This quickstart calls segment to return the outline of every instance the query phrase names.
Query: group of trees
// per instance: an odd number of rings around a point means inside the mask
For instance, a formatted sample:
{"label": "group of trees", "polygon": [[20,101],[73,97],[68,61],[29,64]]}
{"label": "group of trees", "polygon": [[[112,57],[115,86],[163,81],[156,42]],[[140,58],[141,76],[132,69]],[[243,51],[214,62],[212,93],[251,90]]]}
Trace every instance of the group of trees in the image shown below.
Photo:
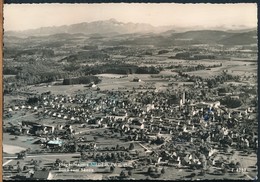
{"label": "group of trees", "polygon": [[65,74],[65,73],[60,72],[56,71],[50,71],[52,70],[44,72],[39,72],[35,73],[23,71],[18,73],[16,76],[17,80],[21,80],[24,84],[30,85],[33,84],[46,83],[56,81],[57,79],[61,79],[64,78]]}
{"label": "group of trees", "polygon": [[[95,77],[86,77],[86,75],[93,75],[105,73],[118,74],[152,74],[156,74],[160,73],[161,69],[152,66],[146,67],[140,67],[136,65],[133,65],[121,63],[122,64],[114,63],[110,63],[102,65],[98,65],[81,67],[77,64],[75,62],[71,62],[67,65],[61,65],[56,62],[49,60],[40,60],[38,61],[30,62],[26,62],[19,66],[6,65],[3,70],[6,75],[11,74],[17,76],[13,77],[5,78],[6,85],[4,89],[5,93],[9,93],[15,90],[15,88],[25,85],[30,85],[42,83],[46,83],[55,81],[59,79],[65,79],[63,84],[67,85],[74,84],[87,84],[93,81],[94,83],[98,83],[101,81]],[[76,77],[78,78],[71,78]]]}
{"label": "group of trees", "polygon": [[220,100],[221,105],[224,105],[229,108],[235,108],[239,107],[243,104],[241,100],[239,99],[234,99],[229,96],[227,97],[226,97]]}
{"label": "group of trees", "polygon": [[213,88],[218,86],[220,82],[222,85],[224,82],[231,81],[239,81],[240,77],[239,76],[235,76],[228,74],[225,72],[222,73],[222,74],[215,77],[211,79],[207,79],[205,80],[207,83],[209,88]]}
{"label": "group of trees", "polygon": [[7,65],[9,66],[4,66],[3,73],[5,75],[15,75],[19,73],[20,70],[21,72],[21,67],[19,66],[11,66]]}
{"label": "group of trees", "polygon": [[133,73],[140,74],[156,74],[160,73],[161,70],[158,68],[153,67],[155,66],[145,67],[141,67],[134,65],[129,64],[125,64],[121,63],[122,64],[114,63],[107,63],[109,64],[90,66],[86,66],[83,71],[86,73],[84,74],[91,74],[93,75],[105,73],[118,74],[135,74]]}
{"label": "group of trees", "polygon": [[24,159],[26,157],[27,153],[26,151],[22,151],[18,153],[17,154],[17,158],[20,159]]}
{"label": "group of trees", "polygon": [[[165,168],[162,168],[161,170],[157,167],[149,167],[147,171],[147,174],[152,177],[154,178],[158,178],[159,177],[163,174],[165,174],[166,170],[165,172]],[[127,178],[131,176],[132,176],[132,170],[122,170],[120,174],[120,178]]]}
{"label": "group of trees", "polygon": [[165,172],[165,168],[162,168],[160,171],[158,167],[149,167],[147,171],[147,174],[154,178],[157,178],[161,176],[161,174],[164,174]]}
{"label": "group of trees", "polygon": [[132,176],[132,171],[130,170],[126,171],[128,170],[122,170],[120,174],[120,178],[126,178]]}
{"label": "group of trees", "polygon": [[159,56],[161,54],[165,54],[169,52],[168,50],[162,50],[158,51]]}
{"label": "group of trees", "polygon": [[213,55],[207,55],[197,54],[193,54],[189,52],[183,52],[181,53],[177,53],[174,57],[170,57],[170,58],[181,59],[190,60],[194,60],[209,59],[215,59],[215,56]]}
{"label": "group of trees", "polygon": [[54,56],[54,51],[51,49],[28,49],[26,50],[17,51],[19,52],[14,56],[17,60],[20,57],[24,56],[37,55],[43,57],[50,57]]}
{"label": "group of trees", "polygon": [[5,53],[5,58],[15,58],[16,60],[20,60],[20,58],[27,56],[31,56],[36,55],[40,57],[53,57],[54,55],[54,50],[50,49],[42,48],[31,48],[27,49],[19,48],[19,49],[15,47],[11,48],[12,47],[6,47],[4,51]]}
{"label": "group of trees", "polygon": [[8,83],[12,83],[20,85],[23,84],[27,85],[34,84],[49,82],[51,82],[65,77],[65,73],[64,72],[59,70],[60,69],[55,69],[55,64],[51,63],[51,61],[45,61],[41,60],[42,61],[36,61],[32,63],[24,63],[21,65],[16,67],[14,66],[8,66],[4,67],[4,74],[12,74],[16,75],[15,79],[9,81],[12,81]]}
{"label": "group of trees", "polygon": [[30,97],[29,99],[28,97],[27,103],[30,104],[34,105],[35,104],[39,102],[41,100],[37,97]]}
{"label": "group of trees", "polygon": [[[109,58],[109,55],[101,51],[93,50],[83,50],[85,51],[80,51],[75,54],[69,56],[65,58],[63,59],[65,59],[69,62],[73,62],[84,61],[87,59],[102,59],[100,60],[104,59]],[[90,47],[84,47],[87,49]]]}
{"label": "group of trees", "polygon": [[151,141],[151,144],[154,144],[159,145],[164,143],[164,141],[163,137],[157,137],[156,139]]}
{"label": "group of trees", "polygon": [[222,65],[222,63],[219,64],[206,66],[201,64],[194,66],[185,66],[178,64],[180,65],[172,65],[165,68],[169,69],[175,69],[182,72],[190,72],[195,71],[208,69],[217,67],[221,67]]}
{"label": "group of trees", "polygon": [[92,156],[89,152],[88,154],[85,152],[81,152],[81,159],[83,160],[92,159],[96,162],[100,163],[101,162],[113,162],[115,163],[120,162],[124,162],[126,160],[130,160],[132,159],[129,153],[127,152],[112,152],[98,153],[94,152]]}
{"label": "group of trees", "polygon": [[157,68],[156,68],[153,66],[149,67],[138,67],[136,71],[136,74],[159,74],[161,70]]}

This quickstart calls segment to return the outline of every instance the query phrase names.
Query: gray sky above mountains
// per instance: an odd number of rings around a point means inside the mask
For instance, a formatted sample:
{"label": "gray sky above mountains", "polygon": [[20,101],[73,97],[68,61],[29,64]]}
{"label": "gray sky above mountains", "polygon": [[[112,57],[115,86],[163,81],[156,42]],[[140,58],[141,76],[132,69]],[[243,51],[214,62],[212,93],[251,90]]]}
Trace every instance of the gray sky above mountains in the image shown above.
{"label": "gray sky above mountains", "polygon": [[219,27],[221,26],[233,28],[251,28],[257,26],[257,4],[250,3],[230,4],[186,4],[164,3],[157,4],[153,3],[134,3],[130,4],[124,3],[104,3],[100,4],[4,4],[4,28],[6,31],[11,30],[19,31],[21,30],[34,29],[42,27],[67,25],[85,22],[89,22],[103,20],[107,20],[113,18],[120,22],[147,23],[156,26],[167,26],[172,25],[178,27],[185,27],[200,26],[204,28],[211,27]]}

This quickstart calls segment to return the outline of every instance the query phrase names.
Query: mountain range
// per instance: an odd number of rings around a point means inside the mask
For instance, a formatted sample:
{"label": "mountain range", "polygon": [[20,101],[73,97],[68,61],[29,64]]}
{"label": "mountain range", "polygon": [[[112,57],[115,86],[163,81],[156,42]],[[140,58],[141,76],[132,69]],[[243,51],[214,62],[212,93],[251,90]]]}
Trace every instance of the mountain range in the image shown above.
{"label": "mountain range", "polygon": [[231,32],[235,32],[240,33],[249,31],[254,29],[241,26],[236,26],[230,25],[229,27],[221,25],[217,27],[205,28],[197,26],[195,27],[187,27],[165,26],[158,26],[158,27],[143,23],[130,23],[132,22],[126,23],[120,22],[114,19],[107,20],[90,22],[85,22],[76,24],[59,26],[47,27],[42,27],[40,28],[21,31],[4,31],[5,36],[27,37],[32,36],[44,36],[56,34],[61,34],[65,33],[72,34],[82,34],[89,35],[93,34],[108,35],[126,34],[141,33],[160,33],[165,32],[165,34],[171,34],[177,32],[184,32],[192,30],[199,30],[203,29],[212,30],[219,30]]}

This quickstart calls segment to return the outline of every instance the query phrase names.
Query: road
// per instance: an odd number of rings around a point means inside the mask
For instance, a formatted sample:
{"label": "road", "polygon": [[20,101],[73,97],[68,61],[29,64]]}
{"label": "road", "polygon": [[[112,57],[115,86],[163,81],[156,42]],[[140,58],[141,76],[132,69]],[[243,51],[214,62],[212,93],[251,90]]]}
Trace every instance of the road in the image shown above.
{"label": "road", "polygon": [[10,160],[9,160],[2,165],[4,166],[13,161],[11,158]]}
{"label": "road", "polygon": [[96,128],[92,129],[87,129],[82,131],[76,132],[75,131],[75,135],[82,134],[86,133],[86,132],[98,130],[103,129],[101,128]]}
{"label": "road", "polygon": [[[80,156],[80,153],[71,153],[67,154],[61,153],[59,154],[49,154],[35,155],[27,155],[26,158],[30,158],[45,157],[58,157],[63,156],[61,157],[68,156]],[[12,162],[10,160],[14,159],[17,159],[16,155],[15,157],[2,157],[5,159],[11,159],[8,161],[5,163],[9,164],[7,163]]]}
{"label": "road", "polygon": [[64,90],[64,94],[68,95],[69,96],[71,95],[66,91],[70,91],[75,87],[71,86],[73,87],[68,88],[70,89]]}
{"label": "road", "polygon": [[137,143],[143,148],[147,150],[146,152],[151,152],[151,150],[147,148],[147,147],[143,145],[139,142],[135,142]]}
{"label": "road", "polygon": [[246,175],[250,180],[254,180],[254,178],[253,178],[247,174]]}

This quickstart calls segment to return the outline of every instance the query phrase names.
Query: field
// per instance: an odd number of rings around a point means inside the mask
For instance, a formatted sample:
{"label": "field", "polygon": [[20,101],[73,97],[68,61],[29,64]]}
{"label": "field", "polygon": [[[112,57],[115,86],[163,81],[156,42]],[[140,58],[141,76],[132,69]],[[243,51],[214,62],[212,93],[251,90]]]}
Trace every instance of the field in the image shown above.
{"label": "field", "polygon": [[[222,73],[222,71],[227,70],[227,73],[232,75],[235,76],[249,76],[256,75],[257,69],[257,65],[252,64],[250,63],[246,63],[239,61],[214,61],[214,63],[218,64],[222,63],[222,67],[212,68],[209,70],[201,70],[190,72],[185,72],[190,75],[200,76],[204,78],[208,78],[216,76]],[[199,62],[202,64],[209,65],[210,62],[206,63],[205,63],[202,61]]]}
{"label": "field", "polygon": [[13,154],[18,153],[26,149],[26,148],[19,147],[14,145],[11,145],[3,144],[3,151],[4,153]]}
{"label": "field", "polygon": [[87,88],[82,85],[53,85],[51,86],[28,86],[29,91],[31,92],[40,93],[38,94],[44,93],[50,91],[54,94],[62,94],[71,95],[78,91],[86,90]]}

